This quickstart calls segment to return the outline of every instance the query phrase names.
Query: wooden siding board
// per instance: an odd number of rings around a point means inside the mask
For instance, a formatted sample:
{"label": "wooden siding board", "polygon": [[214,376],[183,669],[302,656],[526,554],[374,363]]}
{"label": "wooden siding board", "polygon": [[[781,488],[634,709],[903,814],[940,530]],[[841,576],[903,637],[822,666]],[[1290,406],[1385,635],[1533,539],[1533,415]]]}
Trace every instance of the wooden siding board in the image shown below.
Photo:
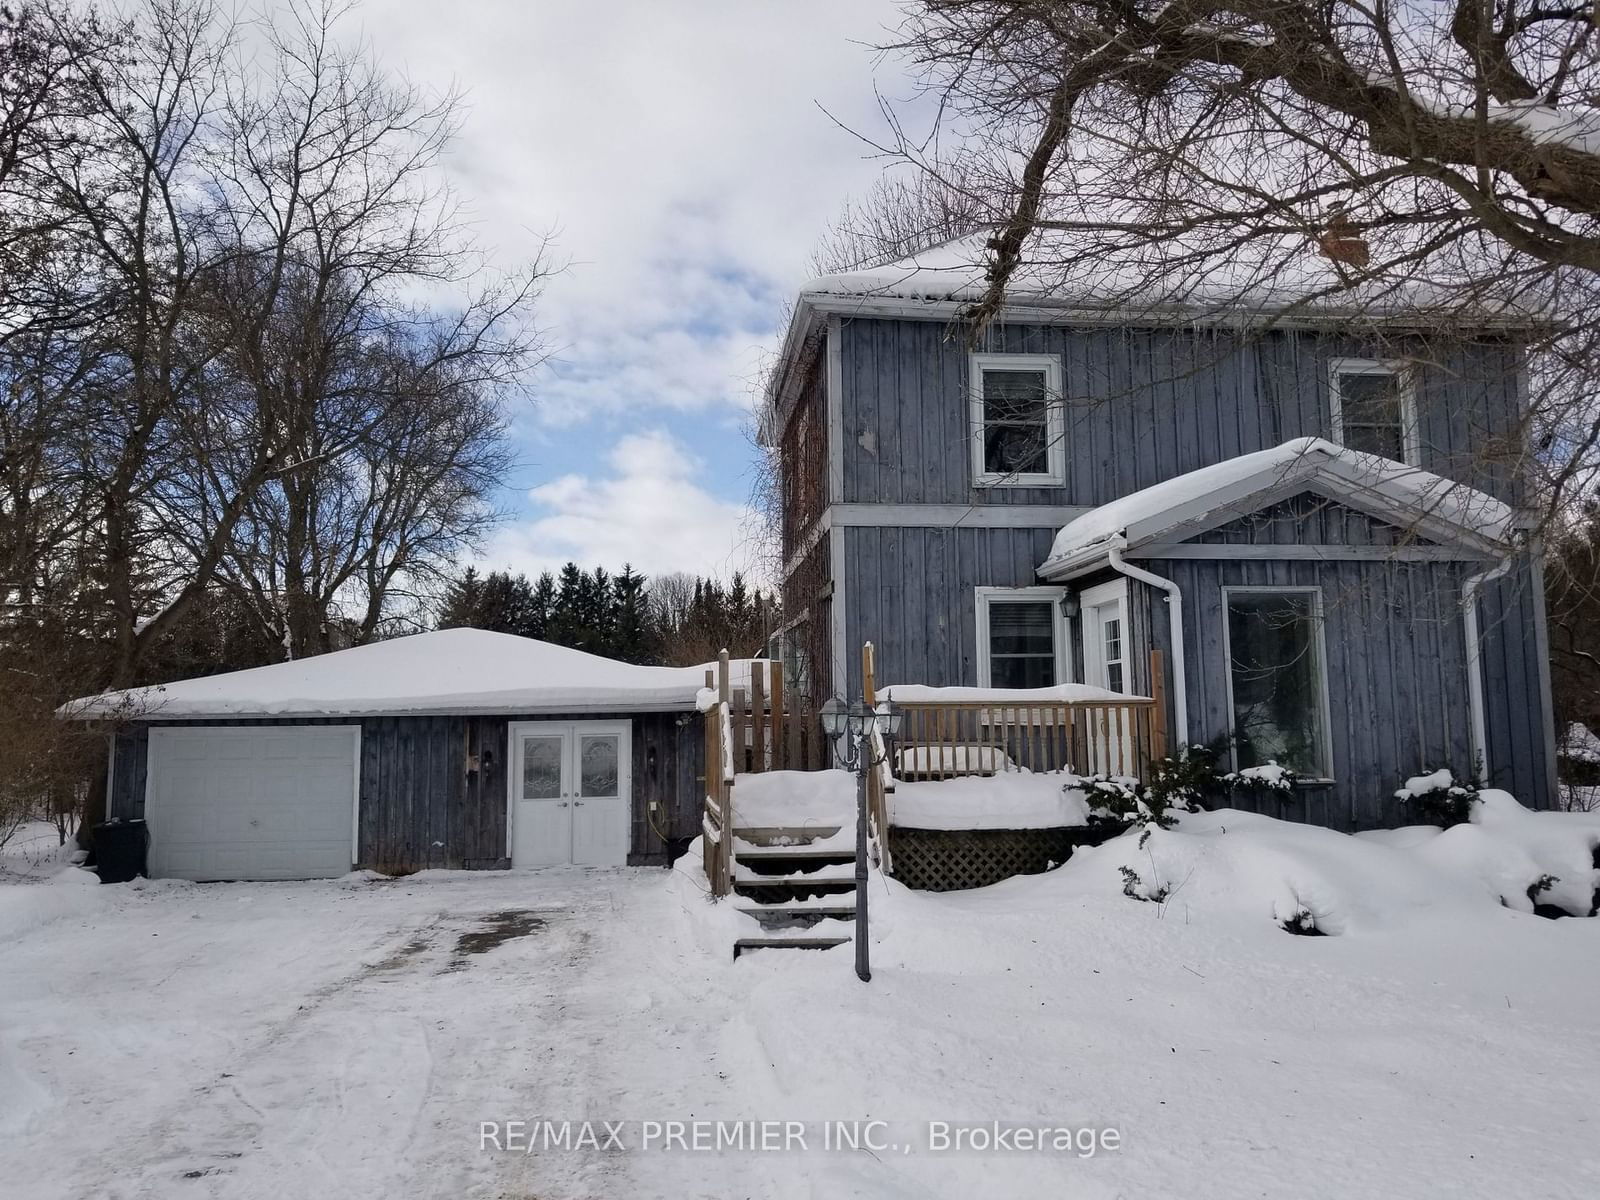
{"label": "wooden siding board", "polygon": [[[1518,351],[1494,340],[1433,350],[1414,339],[1387,342],[1337,333],[1281,330],[1250,338],[1225,330],[1141,330],[1004,325],[990,328],[983,349],[1059,355],[1067,401],[1068,480],[1064,488],[972,488],[967,426],[968,344],[942,321],[855,319],[843,321],[845,501],[875,503],[1099,504],[1153,482],[1299,436],[1327,436],[1332,432],[1327,367],[1333,357],[1416,356],[1419,429],[1425,468],[1509,495],[1508,467],[1477,461],[1490,438],[1516,432]],[[862,429],[875,432],[876,454],[869,454],[859,443]]]}

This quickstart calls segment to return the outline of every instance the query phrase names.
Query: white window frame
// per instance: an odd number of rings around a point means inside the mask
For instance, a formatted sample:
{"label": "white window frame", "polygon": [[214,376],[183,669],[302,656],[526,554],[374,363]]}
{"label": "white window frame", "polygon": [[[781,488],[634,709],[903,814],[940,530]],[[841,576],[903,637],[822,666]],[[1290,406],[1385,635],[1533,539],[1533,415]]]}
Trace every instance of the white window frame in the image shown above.
{"label": "white window frame", "polygon": [[1346,444],[1339,379],[1341,375],[1392,376],[1396,379],[1400,404],[1400,414],[1404,463],[1420,467],[1421,449],[1416,409],[1413,372],[1410,364],[1395,360],[1342,357],[1331,360],[1329,368],[1329,385],[1332,440],[1341,446]]}
{"label": "white window frame", "polygon": [[1278,585],[1227,585],[1222,588],[1223,600],[1221,617],[1230,761],[1234,771],[1239,771],[1238,750],[1233,727],[1236,712],[1233,681],[1230,621],[1230,608],[1232,595],[1254,595],[1284,593],[1309,594],[1312,598],[1312,614],[1316,627],[1317,649],[1319,656],[1319,686],[1321,711],[1319,756],[1326,773],[1318,777],[1302,776],[1302,782],[1317,784],[1331,784],[1335,782],[1334,772],[1329,669],[1326,642],[1326,625],[1322,590],[1320,586]]}
{"label": "white window frame", "polygon": [[1132,683],[1132,660],[1129,621],[1129,601],[1127,580],[1123,578],[1085,589],[1079,593],[1079,625],[1083,648],[1084,678],[1080,681],[1091,686],[1103,687],[1104,683],[1088,678],[1091,672],[1103,676],[1106,664],[1104,660],[1104,648],[1099,639],[1099,629],[1095,630],[1094,646],[1092,648],[1089,628],[1091,621],[1089,614],[1094,610],[1113,603],[1118,604],[1123,654],[1122,662],[1124,687],[1122,695],[1134,695]]}
{"label": "white window frame", "polygon": [[[969,438],[974,486],[984,487],[1064,487],[1066,480],[1065,420],[1062,393],[1062,370],[1059,356],[1048,354],[973,353],[969,365]],[[1046,455],[1047,471],[1028,473],[994,473],[986,470],[984,459],[984,406],[983,375],[986,370],[1043,370],[1045,377],[1046,397]]]}
{"label": "white window frame", "polygon": [[1067,589],[1054,586],[1027,586],[1023,587],[979,587],[975,589],[976,634],[976,662],[979,687],[992,687],[990,624],[990,605],[996,603],[1049,601],[1051,605],[1053,645],[1057,686],[1071,680],[1070,659],[1065,619],[1061,611],[1061,601]]}

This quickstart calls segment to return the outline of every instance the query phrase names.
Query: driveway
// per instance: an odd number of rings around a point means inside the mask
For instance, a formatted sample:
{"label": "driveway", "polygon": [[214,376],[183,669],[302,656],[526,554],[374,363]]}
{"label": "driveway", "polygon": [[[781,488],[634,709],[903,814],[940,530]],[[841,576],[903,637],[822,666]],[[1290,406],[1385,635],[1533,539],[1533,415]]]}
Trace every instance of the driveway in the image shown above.
{"label": "driveway", "polygon": [[562,871],[529,873],[431,873],[408,880],[277,884],[139,884],[118,886],[89,918],[63,918],[0,945],[0,1174],[7,1197],[78,1197],[494,1196],[607,1195],[621,1185],[621,1156],[574,1153],[528,1156],[479,1150],[480,1122],[543,1117],[612,1117],[641,1077],[672,1080],[690,1022],[652,1037],[639,1020],[644,1009],[692,1010],[695,996],[651,979],[679,978],[703,952],[649,936],[667,889],[665,871]]}

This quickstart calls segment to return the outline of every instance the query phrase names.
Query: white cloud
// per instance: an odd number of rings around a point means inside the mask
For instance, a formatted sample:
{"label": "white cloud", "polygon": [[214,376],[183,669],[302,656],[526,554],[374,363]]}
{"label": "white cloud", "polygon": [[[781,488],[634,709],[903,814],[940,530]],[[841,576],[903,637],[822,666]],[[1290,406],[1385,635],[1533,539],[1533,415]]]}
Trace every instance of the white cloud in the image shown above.
{"label": "white cloud", "polygon": [[[748,416],[762,359],[775,349],[785,300],[803,282],[808,252],[848,195],[865,190],[882,166],[827,114],[865,131],[879,127],[877,87],[890,97],[913,92],[896,65],[879,63],[871,49],[900,18],[895,0],[810,0],[799,2],[616,0],[471,0],[442,8],[429,0],[367,0],[355,18],[385,65],[425,88],[465,93],[461,130],[444,166],[482,241],[503,267],[522,263],[554,232],[554,256],[570,265],[546,287],[537,316],[557,355],[533,380],[534,407],[512,413],[526,463],[546,464],[553,443],[590,457],[561,462],[559,480],[526,471],[507,484],[519,490],[532,483],[541,512],[496,537],[491,558],[529,570],[559,565],[567,557],[614,567],[629,559],[641,570],[727,570],[741,561],[743,507],[714,496],[684,467],[695,432]],[[660,429],[610,447],[599,430]],[[747,463],[718,460],[719,479],[744,477]]]}
{"label": "white cloud", "polygon": [[647,576],[680,570],[726,577],[735,569],[746,569],[750,563],[738,549],[745,541],[746,508],[715,498],[696,481],[703,464],[678,440],[660,430],[623,436],[608,454],[606,477],[570,473],[531,490],[528,497],[540,514],[496,533],[481,560],[485,566],[534,574],[558,568],[570,559],[585,567],[601,565],[616,571],[626,562]]}
{"label": "white cloud", "polygon": [[442,10],[421,0],[372,0],[357,13],[380,57],[415,81],[440,90],[458,85],[467,95],[463,126],[447,166],[485,241],[509,263],[530,256],[544,232],[556,231],[556,253],[571,265],[547,287],[540,317],[561,349],[558,364],[536,382],[542,419],[565,425],[586,414],[658,407],[670,411],[737,409],[749,403],[746,382],[762,349],[772,347],[785,296],[801,283],[809,249],[849,193],[861,191],[880,169],[861,144],[834,124],[823,108],[864,129],[878,125],[874,79],[890,93],[908,90],[892,68],[876,70],[870,47],[898,17],[892,0],[827,0],[782,5],[716,0],[674,5],[654,0],[540,0],[538,4],[472,2]]}

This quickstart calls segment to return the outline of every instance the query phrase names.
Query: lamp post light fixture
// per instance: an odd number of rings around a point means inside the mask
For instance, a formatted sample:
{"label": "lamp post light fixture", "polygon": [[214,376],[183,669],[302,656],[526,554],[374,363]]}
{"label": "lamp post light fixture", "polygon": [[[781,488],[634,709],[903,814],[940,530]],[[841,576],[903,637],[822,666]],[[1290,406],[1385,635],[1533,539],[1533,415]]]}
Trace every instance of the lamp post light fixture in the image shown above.
{"label": "lamp post light fixture", "polygon": [[[888,745],[899,732],[902,717],[899,709],[891,703],[871,708],[862,703],[849,704],[834,696],[823,705],[819,713],[824,732],[834,744],[836,760],[857,776],[857,827],[855,877],[855,958],[857,975],[863,982],[871,979],[868,939],[868,837],[869,830],[867,773],[887,761]],[[874,732],[883,735],[883,753],[879,756],[874,748]]]}

